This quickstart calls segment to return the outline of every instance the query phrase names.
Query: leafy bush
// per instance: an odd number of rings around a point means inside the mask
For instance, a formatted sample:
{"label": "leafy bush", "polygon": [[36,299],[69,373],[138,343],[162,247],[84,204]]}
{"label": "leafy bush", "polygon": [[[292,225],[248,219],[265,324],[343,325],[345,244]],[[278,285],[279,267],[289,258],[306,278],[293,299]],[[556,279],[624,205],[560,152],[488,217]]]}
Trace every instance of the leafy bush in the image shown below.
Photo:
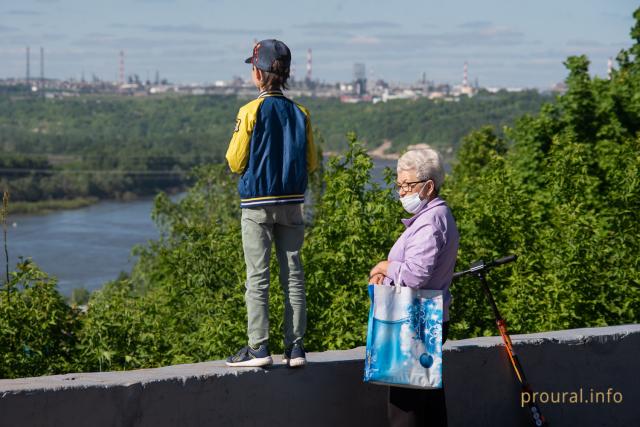
{"label": "leafy bush", "polygon": [[309,349],[322,350],[333,348],[349,348],[364,344],[366,337],[366,326],[369,302],[367,293],[368,273],[375,263],[386,258],[388,251],[399,234],[401,226],[400,220],[402,209],[389,189],[382,189],[370,182],[371,159],[367,156],[362,145],[357,142],[354,134],[349,134],[350,149],[344,157],[333,157],[329,162],[325,176],[326,188],[317,207],[315,220],[306,237],[303,254],[308,301],[308,332],[305,341]]}
{"label": "leafy bush", "polygon": [[242,341],[246,324],[242,289],[244,269],[239,227],[239,211],[233,180],[221,165],[201,168],[197,171],[198,181],[185,198],[174,204],[164,195],[158,195],[154,216],[163,230],[163,239],[135,251],[140,258],[130,279],[113,283],[95,294],[90,301],[86,324],[81,335],[86,363],[95,368],[124,369],[136,366],[154,366],[205,360],[222,356]]}
{"label": "leafy bush", "polygon": [[43,272],[31,261],[27,260],[18,264],[17,271],[11,273],[10,280],[0,292],[0,378],[25,377],[68,372],[78,368],[74,365],[75,355],[76,333],[79,313],[68,306],[56,289],[56,281]]}
{"label": "leafy bush", "polygon": [[[619,67],[608,80],[589,77],[587,57],[569,57],[565,64],[570,71],[566,81],[568,89],[555,105],[545,105],[538,115],[522,117],[514,127],[505,129],[503,139],[487,127],[469,135],[461,148],[446,195],[457,219],[462,239],[458,265],[463,266],[478,258],[488,259],[510,253],[521,255],[517,263],[494,271],[490,276],[498,304],[514,333],[639,322],[640,313],[640,135],[640,8],[633,14],[638,21],[631,32],[636,44],[628,51],[622,51],[618,57]],[[452,338],[495,334],[493,321],[478,284],[469,278],[453,285],[454,296]]]}
{"label": "leafy bush", "polygon": [[[164,231],[162,240],[137,250],[140,259],[130,279],[110,284],[92,297],[81,337],[85,366],[94,369],[117,369],[199,361],[224,357],[246,342],[246,312],[244,302],[245,271],[240,232],[240,216],[234,178],[221,165],[198,169],[197,183],[181,201],[173,204],[164,194],[157,198],[154,216]],[[350,138],[351,148],[345,157],[331,159],[325,177],[326,187],[314,208],[314,225],[309,227],[303,252],[309,308],[307,347],[312,350],[350,347],[364,343],[368,300],[366,293],[367,274],[373,260],[383,259],[396,234],[398,207],[390,192],[371,185],[369,172],[373,164],[353,134]],[[275,283],[278,276],[277,262],[272,255],[270,302],[271,348],[282,352],[283,302],[282,290]]]}

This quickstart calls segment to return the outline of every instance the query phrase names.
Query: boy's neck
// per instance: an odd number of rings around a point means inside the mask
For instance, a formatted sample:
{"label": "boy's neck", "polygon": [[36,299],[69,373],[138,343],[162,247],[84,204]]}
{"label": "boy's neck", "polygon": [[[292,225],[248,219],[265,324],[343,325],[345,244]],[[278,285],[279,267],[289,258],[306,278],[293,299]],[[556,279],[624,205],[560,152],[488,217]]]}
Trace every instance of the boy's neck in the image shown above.
{"label": "boy's neck", "polygon": [[259,90],[260,94],[268,92],[282,92],[282,91],[281,87],[260,87]]}
{"label": "boy's neck", "polygon": [[278,87],[280,86],[277,86],[273,87],[264,87],[260,88],[260,95],[271,92],[278,92],[282,93],[282,88]]}

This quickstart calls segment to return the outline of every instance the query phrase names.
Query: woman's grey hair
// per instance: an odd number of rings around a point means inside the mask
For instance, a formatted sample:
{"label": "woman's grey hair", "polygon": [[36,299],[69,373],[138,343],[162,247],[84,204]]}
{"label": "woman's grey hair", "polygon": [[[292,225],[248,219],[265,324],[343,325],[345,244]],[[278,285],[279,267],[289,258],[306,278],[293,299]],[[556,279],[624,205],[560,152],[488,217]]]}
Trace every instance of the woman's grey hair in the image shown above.
{"label": "woman's grey hair", "polygon": [[436,191],[439,191],[444,181],[445,175],[442,158],[438,152],[429,148],[419,149],[409,150],[400,157],[397,164],[397,172],[406,171],[415,171],[418,180],[425,180],[430,179],[434,181]]}

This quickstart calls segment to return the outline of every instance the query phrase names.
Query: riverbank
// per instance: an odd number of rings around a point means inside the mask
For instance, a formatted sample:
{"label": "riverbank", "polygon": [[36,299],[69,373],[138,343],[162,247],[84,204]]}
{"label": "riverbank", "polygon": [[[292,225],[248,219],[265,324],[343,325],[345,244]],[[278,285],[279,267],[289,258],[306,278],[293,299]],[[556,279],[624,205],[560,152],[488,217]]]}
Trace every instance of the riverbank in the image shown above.
{"label": "riverbank", "polygon": [[[158,193],[140,194],[126,190],[125,192],[116,194],[116,197],[108,198],[101,198],[92,196],[67,199],[55,199],[41,200],[30,202],[9,200],[9,214],[28,215],[37,215],[50,213],[65,210],[70,210],[88,207],[101,202],[132,202],[149,198],[153,199]],[[174,196],[184,192],[189,187],[185,186],[174,186],[161,190],[170,196]]]}
{"label": "riverbank", "polygon": [[9,201],[9,214],[45,214],[61,210],[75,209],[87,207],[97,203],[101,200],[96,197],[80,197],[82,198],[66,199],[54,199],[31,202],[18,201],[16,202]]}

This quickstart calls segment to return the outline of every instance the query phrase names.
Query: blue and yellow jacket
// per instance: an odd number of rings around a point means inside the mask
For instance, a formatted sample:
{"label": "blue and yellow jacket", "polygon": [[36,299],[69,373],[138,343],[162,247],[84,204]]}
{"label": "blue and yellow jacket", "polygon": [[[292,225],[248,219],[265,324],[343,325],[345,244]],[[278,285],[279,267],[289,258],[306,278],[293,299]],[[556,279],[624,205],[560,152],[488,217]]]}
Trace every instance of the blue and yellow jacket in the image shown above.
{"label": "blue and yellow jacket", "polygon": [[242,174],[238,184],[242,208],[279,204],[303,203],[308,173],[314,171],[318,165],[317,153],[314,145],[309,112],[302,106],[285,97],[281,91],[261,92],[258,98],[241,107],[237,116],[235,129],[226,154],[226,158],[232,172]]}

